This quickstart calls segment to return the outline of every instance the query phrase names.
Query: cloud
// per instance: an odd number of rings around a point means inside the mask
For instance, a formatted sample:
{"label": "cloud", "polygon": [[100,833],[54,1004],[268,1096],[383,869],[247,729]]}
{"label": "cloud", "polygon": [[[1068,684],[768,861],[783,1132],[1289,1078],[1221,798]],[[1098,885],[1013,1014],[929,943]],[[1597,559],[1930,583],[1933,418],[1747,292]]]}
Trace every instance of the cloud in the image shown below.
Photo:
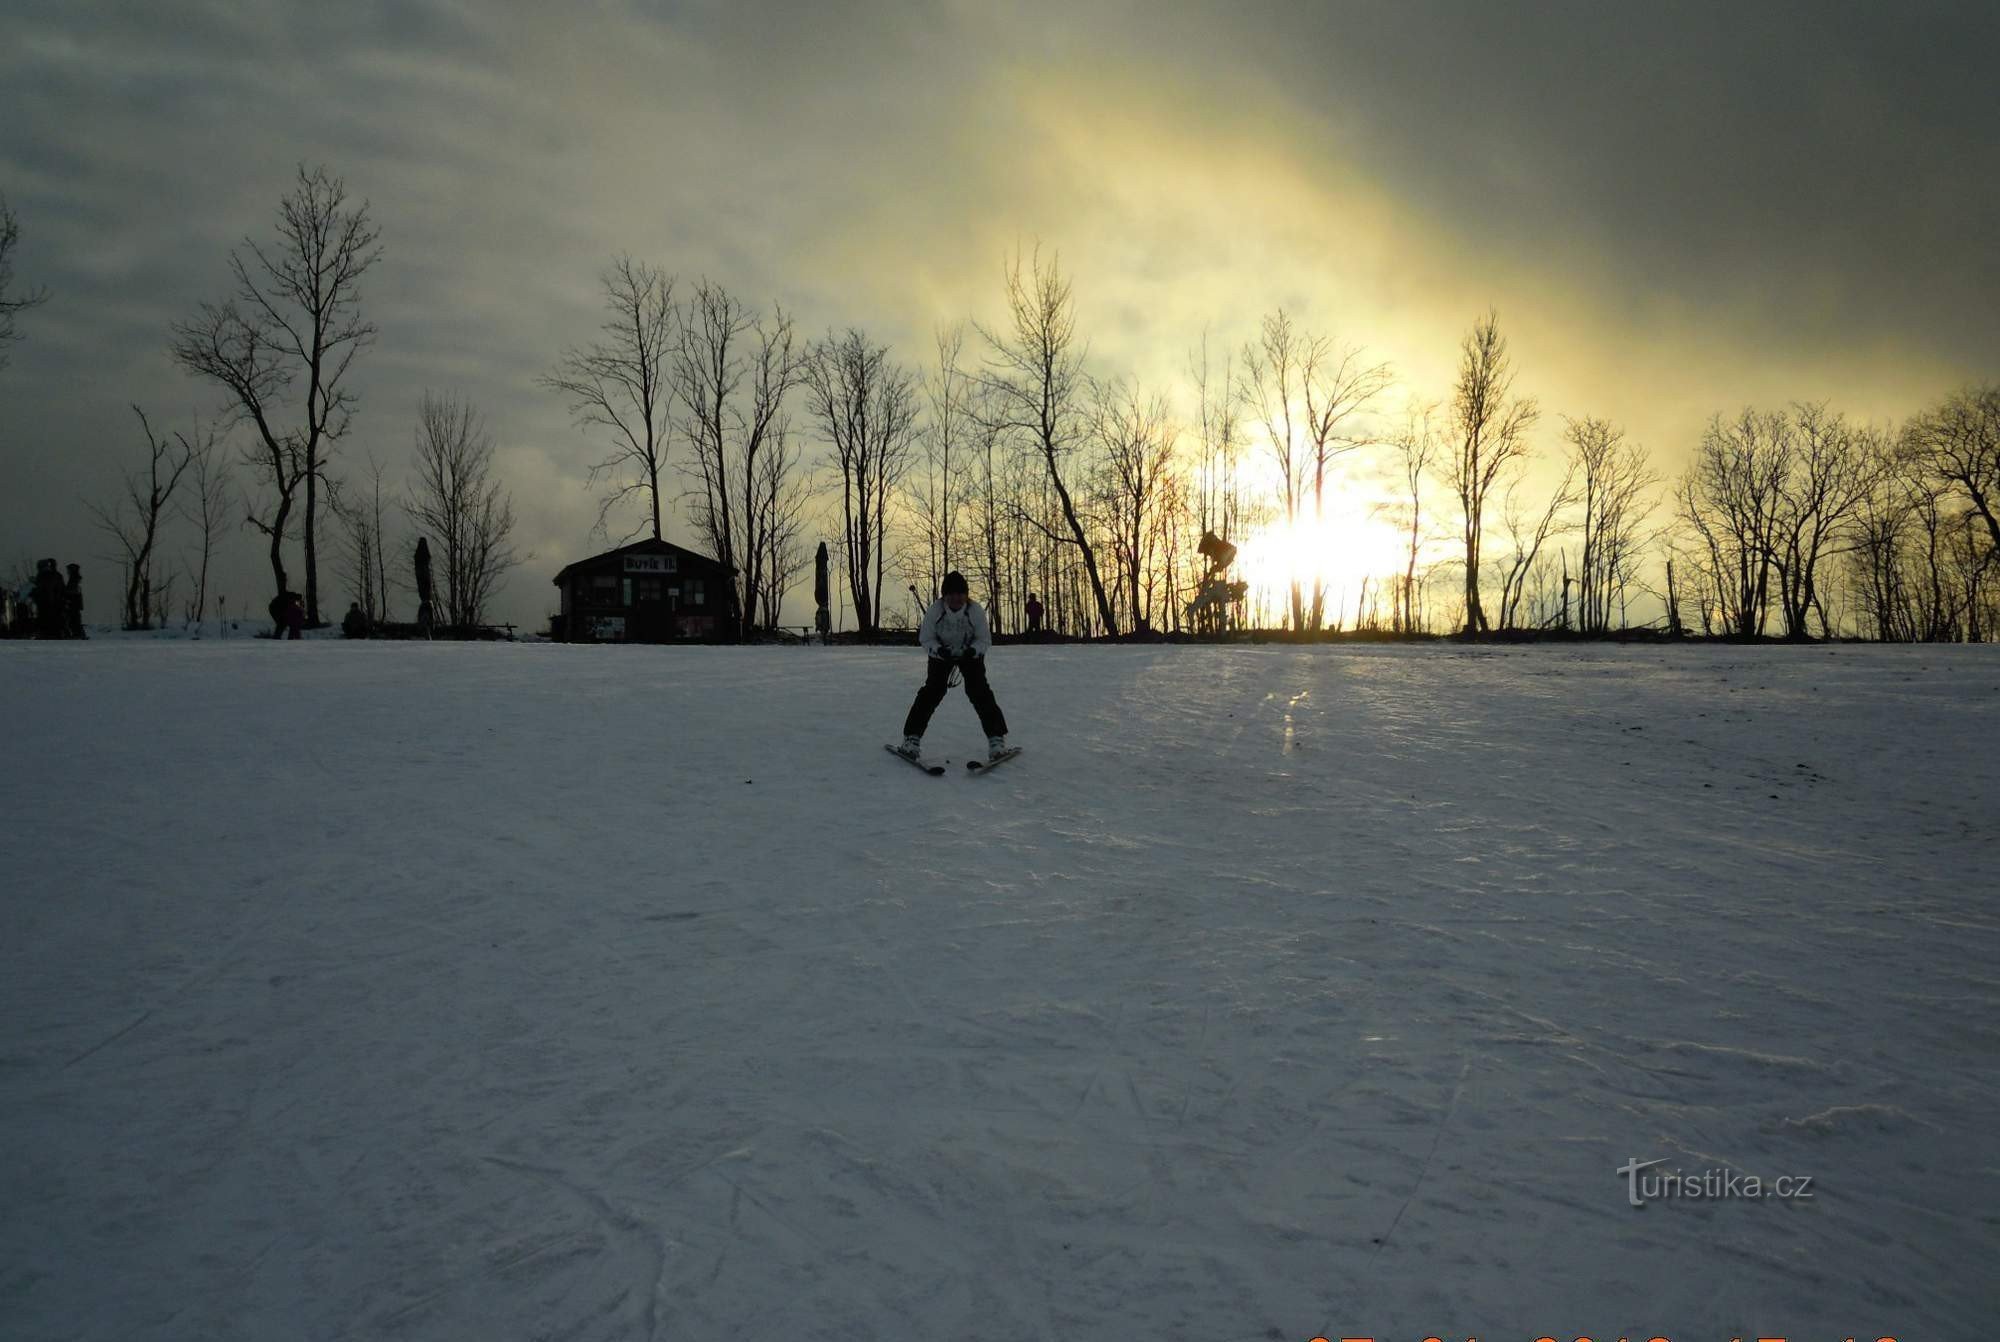
{"label": "cloud", "polygon": [[[80,498],[101,496],[131,456],[130,400],[168,419],[214,403],[166,360],[167,324],[227,290],[228,248],[264,235],[297,163],[327,163],[376,214],[386,250],[364,293],[382,337],[355,370],[363,413],[344,451],[402,461],[422,390],[454,391],[480,405],[510,465],[527,543],[551,571],[590,543],[584,467],[600,454],[535,378],[601,320],[596,275],[619,252],[724,283],[752,304],[784,303],[807,333],[857,323],[917,363],[937,323],[998,316],[1002,259],[1036,243],[1061,254],[1099,367],[1171,387],[1206,330],[1215,354],[1238,346],[1276,305],[1397,365],[1405,393],[1444,394],[1463,331],[1491,305],[1512,337],[1523,383],[1553,412],[1604,414],[1667,455],[1684,450],[1710,412],[1823,395],[1867,417],[1902,415],[1968,377],[1992,376],[2000,344],[1996,101],[1984,63],[2000,30],[1990,6],[1481,4],[985,5],[600,3],[578,9],[437,1],[329,7],[271,2],[200,6],[32,3],[18,8],[0,67],[0,185],[23,220],[18,277],[50,288],[0,386],[0,553],[91,553]],[[540,571],[518,575],[502,600],[510,619],[532,622],[548,602]],[[230,562],[253,583],[260,548],[247,536]]]}

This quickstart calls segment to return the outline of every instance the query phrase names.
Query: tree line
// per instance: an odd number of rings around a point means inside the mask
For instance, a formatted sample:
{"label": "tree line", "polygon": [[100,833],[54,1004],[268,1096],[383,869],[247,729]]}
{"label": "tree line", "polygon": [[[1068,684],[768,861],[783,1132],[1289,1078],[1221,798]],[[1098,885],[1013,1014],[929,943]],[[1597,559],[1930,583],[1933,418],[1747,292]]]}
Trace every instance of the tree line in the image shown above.
{"label": "tree line", "polygon": [[[384,467],[370,454],[366,475],[340,473],[339,447],[352,431],[358,402],[349,380],[357,359],[374,343],[378,329],[362,315],[361,282],[383,256],[368,202],[351,202],[341,178],[302,165],[277,211],[275,237],[245,240],[227,254],[231,291],[172,324],[169,352],[177,366],[220,393],[216,417],[167,432],[157,431],[142,406],[132,406],[146,454],[112,502],[89,505],[97,525],[113,542],[126,571],[120,620],[127,629],[147,629],[175,618],[200,619],[209,612],[210,569],[219,543],[234,523],[262,535],[278,602],[300,581],[306,624],[322,627],[322,560],[330,564],[369,627],[389,620],[391,591],[415,591],[423,581],[410,559],[419,538],[435,545],[437,627],[462,633],[478,629],[505,574],[522,560],[511,544],[515,521],[511,498],[495,472],[493,440],[472,402],[451,392],[425,391],[416,412],[411,473],[400,488],[386,483]],[[177,522],[183,535],[178,565],[167,557],[166,528]],[[287,557],[295,544],[303,573],[292,572]]]}
{"label": "tree line", "polygon": [[[1518,379],[1496,312],[1481,315],[1462,338],[1453,382],[1434,396],[1398,385],[1391,365],[1279,309],[1236,351],[1192,350],[1178,386],[1152,386],[1095,365],[1060,258],[1034,250],[1002,266],[1000,319],[947,325],[915,363],[856,325],[808,337],[780,305],[760,310],[718,284],[621,256],[602,275],[603,322],[594,340],[557,352],[542,380],[597,448],[585,477],[599,497],[598,531],[666,539],[676,504],[695,545],[734,571],[722,623],[737,638],[775,628],[822,534],[830,537],[844,604],[863,635],[908,622],[949,570],[967,572],[1001,632],[1022,629],[1031,592],[1054,632],[1088,636],[1269,627],[1306,635],[1349,627],[1404,634],[1551,629],[1601,636],[1637,623],[1703,635],[1984,640],[1996,627],[2000,387],[1967,386],[1895,426],[1857,424],[1823,401],[1714,415],[1674,479],[1608,417],[1545,414]],[[232,293],[173,326],[172,358],[223,393],[220,419],[163,434],[134,406],[146,462],[97,518],[126,559],[125,622],[164,619],[181,575],[204,610],[208,561],[233,507],[267,542],[274,586],[288,590],[287,542],[300,545],[307,621],[319,624],[322,545],[369,620],[386,618],[411,532],[436,540],[445,623],[476,627],[516,555],[513,511],[477,408],[449,392],[426,392],[416,416],[414,473],[398,489],[371,456],[365,475],[335,470],[356,406],[347,378],[378,332],[361,314],[360,283],[382,255],[369,210],[323,169],[300,168],[272,239],[231,249]],[[1315,571],[1288,573],[1275,597],[1237,585],[1209,601],[1210,557],[1264,534],[1326,536],[1330,499],[1361,478],[1392,482],[1375,515],[1399,534],[1397,559],[1347,593]],[[179,574],[157,582],[163,519],[180,517],[198,544]],[[3,345],[29,295],[0,309]],[[16,233],[6,215],[0,281]],[[244,443],[231,460],[219,444],[239,429]]]}
{"label": "tree line", "polygon": [[[633,502],[656,538],[678,488],[697,542],[740,573],[727,618],[742,637],[776,626],[786,593],[805,566],[813,517],[835,538],[846,602],[863,634],[910,617],[954,568],[973,576],[1000,630],[1022,629],[1030,593],[1040,596],[1052,630],[1088,637],[1262,625],[1306,634],[1347,627],[1398,633],[1554,630],[1601,636],[1632,626],[1635,603],[1658,610],[1641,622],[1676,634],[1985,639],[1995,627],[1995,489],[2000,486],[2000,389],[1964,388],[1897,428],[1858,425],[1823,402],[1713,416],[1686,471],[1670,480],[1616,422],[1598,415],[1561,415],[1549,436],[1538,400],[1523,393],[1495,312],[1473,322],[1447,393],[1388,410],[1392,367],[1277,310],[1241,349],[1216,360],[1204,342],[1187,360],[1193,414],[1178,414],[1168,391],[1089,367],[1071,283],[1055,258],[1033,253],[1003,268],[1004,318],[942,328],[921,366],[906,363],[858,327],[802,339],[782,308],[763,316],[705,280],[681,303],[666,272],[622,258],[605,276],[603,340],[565,353],[545,384],[568,395],[580,427],[608,431],[613,450],[596,467],[604,520]],[[1362,464],[1395,485],[1376,511],[1402,535],[1398,565],[1337,596],[1318,573],[1291,573],[1278,602],[1260,612],[1240,586],[1221,614],[1198,600],[1208,547],[1277,528],[1320,535],[1343,471]]]}

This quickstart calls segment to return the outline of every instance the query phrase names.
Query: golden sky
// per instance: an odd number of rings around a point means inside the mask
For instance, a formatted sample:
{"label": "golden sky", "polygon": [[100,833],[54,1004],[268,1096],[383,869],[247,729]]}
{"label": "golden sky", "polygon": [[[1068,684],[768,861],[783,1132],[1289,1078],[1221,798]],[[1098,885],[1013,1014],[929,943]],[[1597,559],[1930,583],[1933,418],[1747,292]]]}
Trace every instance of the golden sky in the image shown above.
{"label": "golden sky", "polygon": [[[2000,32],[1991,6],[1323,4],[1176,5],[602,4],[570,9],[430,2],[346,7],[248,3],[166,14],[149,7],[29,3],[0,57],[0,185],[23,224],[16,275],[53,291],[0,376],[0,559],[101,554],[80,500],[102,498],[139,444],[127,403],[175,424],[215,404],[166,360],[167,324],[226,291],[225,253],[243,235],[263,237],[296,162],[325,163],[372,203],[386,252],[364,295],[382,334],[355,374],[363,410],[344,452],[402,462],[424,388],[470,396],[500,442],[532,560],[502,596],[507,618],[538,623],[560,564],[593,549],[584,469],[596,450],[534,379],[597,323],[596,273],[620,251],[791,310],[807,333],[854,324],[920,362],[938,323],[998,316],[1003,260],[1019,246],[1060,253],[1095,369],[1187,397],[1187,355],[1207,335],[1214,356],[1239,347],[1272,308],[1393,364],[1399,379],[1383,408],[1446,395],[1461,335],[1495,308],[1552,454],[1564,414],[1609,417],[1674,471],[1711,413],[1824,397],[1863,420],[1898,419],[1964,381],[2000,376],[1998,99],[1982,63]],[[229,561],[260,592],[257,539],[244,535]]]}

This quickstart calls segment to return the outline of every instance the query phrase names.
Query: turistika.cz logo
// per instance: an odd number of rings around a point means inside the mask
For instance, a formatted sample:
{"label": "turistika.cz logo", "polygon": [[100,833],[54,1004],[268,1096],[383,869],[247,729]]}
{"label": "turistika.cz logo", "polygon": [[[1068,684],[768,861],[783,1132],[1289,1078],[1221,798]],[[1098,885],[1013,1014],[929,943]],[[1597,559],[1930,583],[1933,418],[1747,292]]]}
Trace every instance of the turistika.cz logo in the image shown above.
{"label": "turistika.cz logo", "polygon": [[1616,1171],[1626,1180],[1628,1203],[1638,1209],[1649,1201],[1672,1199],[1699,1200],[1763,1200],[1800,1201],[1813,1199],[1813,1176],[1778,1176],[1768,1180],[1731,1169],[1710,1169],[1694,1173],[1655,1169],[1666,1162],[1661,1158],[1642,1162],[1632,1157]]}

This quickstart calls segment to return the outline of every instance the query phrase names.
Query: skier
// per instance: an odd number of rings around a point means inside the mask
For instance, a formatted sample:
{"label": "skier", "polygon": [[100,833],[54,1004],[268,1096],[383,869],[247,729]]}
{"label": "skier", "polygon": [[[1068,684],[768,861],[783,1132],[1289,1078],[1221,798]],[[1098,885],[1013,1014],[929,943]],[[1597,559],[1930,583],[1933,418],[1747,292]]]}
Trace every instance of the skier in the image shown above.
{"label": "skier", "polygon": [[1031,638],[1037,639],[1041,636],[1044,611],[1044,606],[1032,591],[1028,596],[1025,608],[1028,624],[1028,633]]}
{"label": "skier", "polygon": [[947,692],[954,669],[963,675],[967,698],[972,702],[988,738],[989,760],[997,761],[1007,754],[1007,723],[987,681],[984,657],[992,643],[987,616],[978,603],[970,601],[967,581],[955,570],[944,577],[940,597],[928,608],[919,629],[919,641],[928,655],[927,676],[906,717],[903,744],[895,752],[914,762],[919,758],[923,734],[934,711]]}

